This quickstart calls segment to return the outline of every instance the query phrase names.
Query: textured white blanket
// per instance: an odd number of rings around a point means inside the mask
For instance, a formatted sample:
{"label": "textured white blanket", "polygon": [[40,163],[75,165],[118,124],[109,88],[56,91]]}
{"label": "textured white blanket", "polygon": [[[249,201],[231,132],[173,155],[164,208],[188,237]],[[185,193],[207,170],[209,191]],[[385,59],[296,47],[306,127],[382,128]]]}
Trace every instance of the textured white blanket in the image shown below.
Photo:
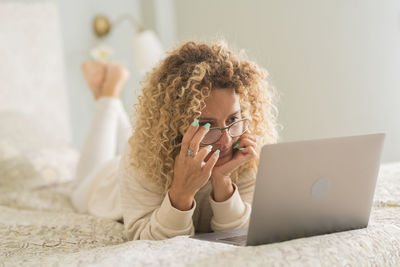
{"label": "textured white blanket", "polygon": [[240,266],[281,265],[322,266],[400,266],[400,163],[382,165],[380,173],[369,225],[366,229],[357,230],[299,239],[285,242],[255,247],[239,247],[190,239],[186,235],[162,241],[126,241],[123,232],[123,225],[114,221],[76,213],[72,209],[67,194],[71,187],[71,182],[57,185],[22,189],[15,191],[16,185],[11,183],[1,188],[0,201],[0,264],[14,266],[69,265],[140,266],[188,266],[192,265],[201,266]]}

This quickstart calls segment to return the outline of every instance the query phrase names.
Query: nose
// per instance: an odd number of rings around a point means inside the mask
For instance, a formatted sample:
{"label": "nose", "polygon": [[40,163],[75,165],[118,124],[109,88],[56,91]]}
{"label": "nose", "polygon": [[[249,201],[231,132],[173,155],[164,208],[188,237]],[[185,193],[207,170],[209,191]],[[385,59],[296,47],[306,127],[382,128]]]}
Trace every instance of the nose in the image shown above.
{"label": "nose", "polygon": [[228,133],[227,129],[225,129],[222,134],[220,138],[216,143],[221,145],[221,147],[226,147],[232,142],[232,138]]}

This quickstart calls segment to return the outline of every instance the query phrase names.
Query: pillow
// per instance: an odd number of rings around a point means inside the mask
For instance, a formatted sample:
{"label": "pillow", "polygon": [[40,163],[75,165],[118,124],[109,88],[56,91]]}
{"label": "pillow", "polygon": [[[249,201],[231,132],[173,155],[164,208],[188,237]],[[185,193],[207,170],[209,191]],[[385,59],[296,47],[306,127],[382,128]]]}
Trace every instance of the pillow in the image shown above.
{"label": "pillow", "polygon": [[37,119],[32,115],[18,111],[1,111],[0,116],[0,188],[12,188],[16,189],[29,188],[59,183],[73,180],[76,166],[79,159],[79,151],[72,146],[61,139],[58,139],[48,132],[41,121]]}

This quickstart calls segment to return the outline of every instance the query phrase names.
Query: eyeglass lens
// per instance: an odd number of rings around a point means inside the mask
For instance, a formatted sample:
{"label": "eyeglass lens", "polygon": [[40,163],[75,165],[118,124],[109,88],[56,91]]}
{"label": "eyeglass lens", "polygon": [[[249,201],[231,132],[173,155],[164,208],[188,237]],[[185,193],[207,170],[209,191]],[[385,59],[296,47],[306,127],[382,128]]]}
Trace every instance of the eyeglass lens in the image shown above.
{"label": "eyeglass lens", "polygon": [[[246,129],[247,129],[247,125],[246,120],[242,120],[244,121],[239,121],[231,125],[232,126],[228,129],[231,136],[232,137],[237,137],[243,134]],[[201,142],[201,143],[206,144],[210,144],[215,142],[218,141],[222,134],[222,133],[220,129],[210,129],[209,131],[204,137]]]}

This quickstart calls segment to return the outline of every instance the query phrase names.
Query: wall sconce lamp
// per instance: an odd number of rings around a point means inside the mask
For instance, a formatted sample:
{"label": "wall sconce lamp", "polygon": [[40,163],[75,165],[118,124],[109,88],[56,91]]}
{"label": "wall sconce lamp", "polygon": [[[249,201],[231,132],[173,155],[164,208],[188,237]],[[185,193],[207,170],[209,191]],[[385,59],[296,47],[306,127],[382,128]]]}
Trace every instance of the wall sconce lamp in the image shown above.
{"label": "wall sconce lamp", "polygon": [[150,70],[162,57],[164,52],[160,41],[156,34],[151,30],[145,29],[134,17],[129,14],[122,14],[112,23],[105,15],[98,15],[94,17],[93,24],[93,30],[97,37],[102,38],[106,37],[110,32],[114,28],[118,26],[122,21],[129,21],[137,33],[133,39],[133,49],[134,61],[137,71],[141,75]]}

